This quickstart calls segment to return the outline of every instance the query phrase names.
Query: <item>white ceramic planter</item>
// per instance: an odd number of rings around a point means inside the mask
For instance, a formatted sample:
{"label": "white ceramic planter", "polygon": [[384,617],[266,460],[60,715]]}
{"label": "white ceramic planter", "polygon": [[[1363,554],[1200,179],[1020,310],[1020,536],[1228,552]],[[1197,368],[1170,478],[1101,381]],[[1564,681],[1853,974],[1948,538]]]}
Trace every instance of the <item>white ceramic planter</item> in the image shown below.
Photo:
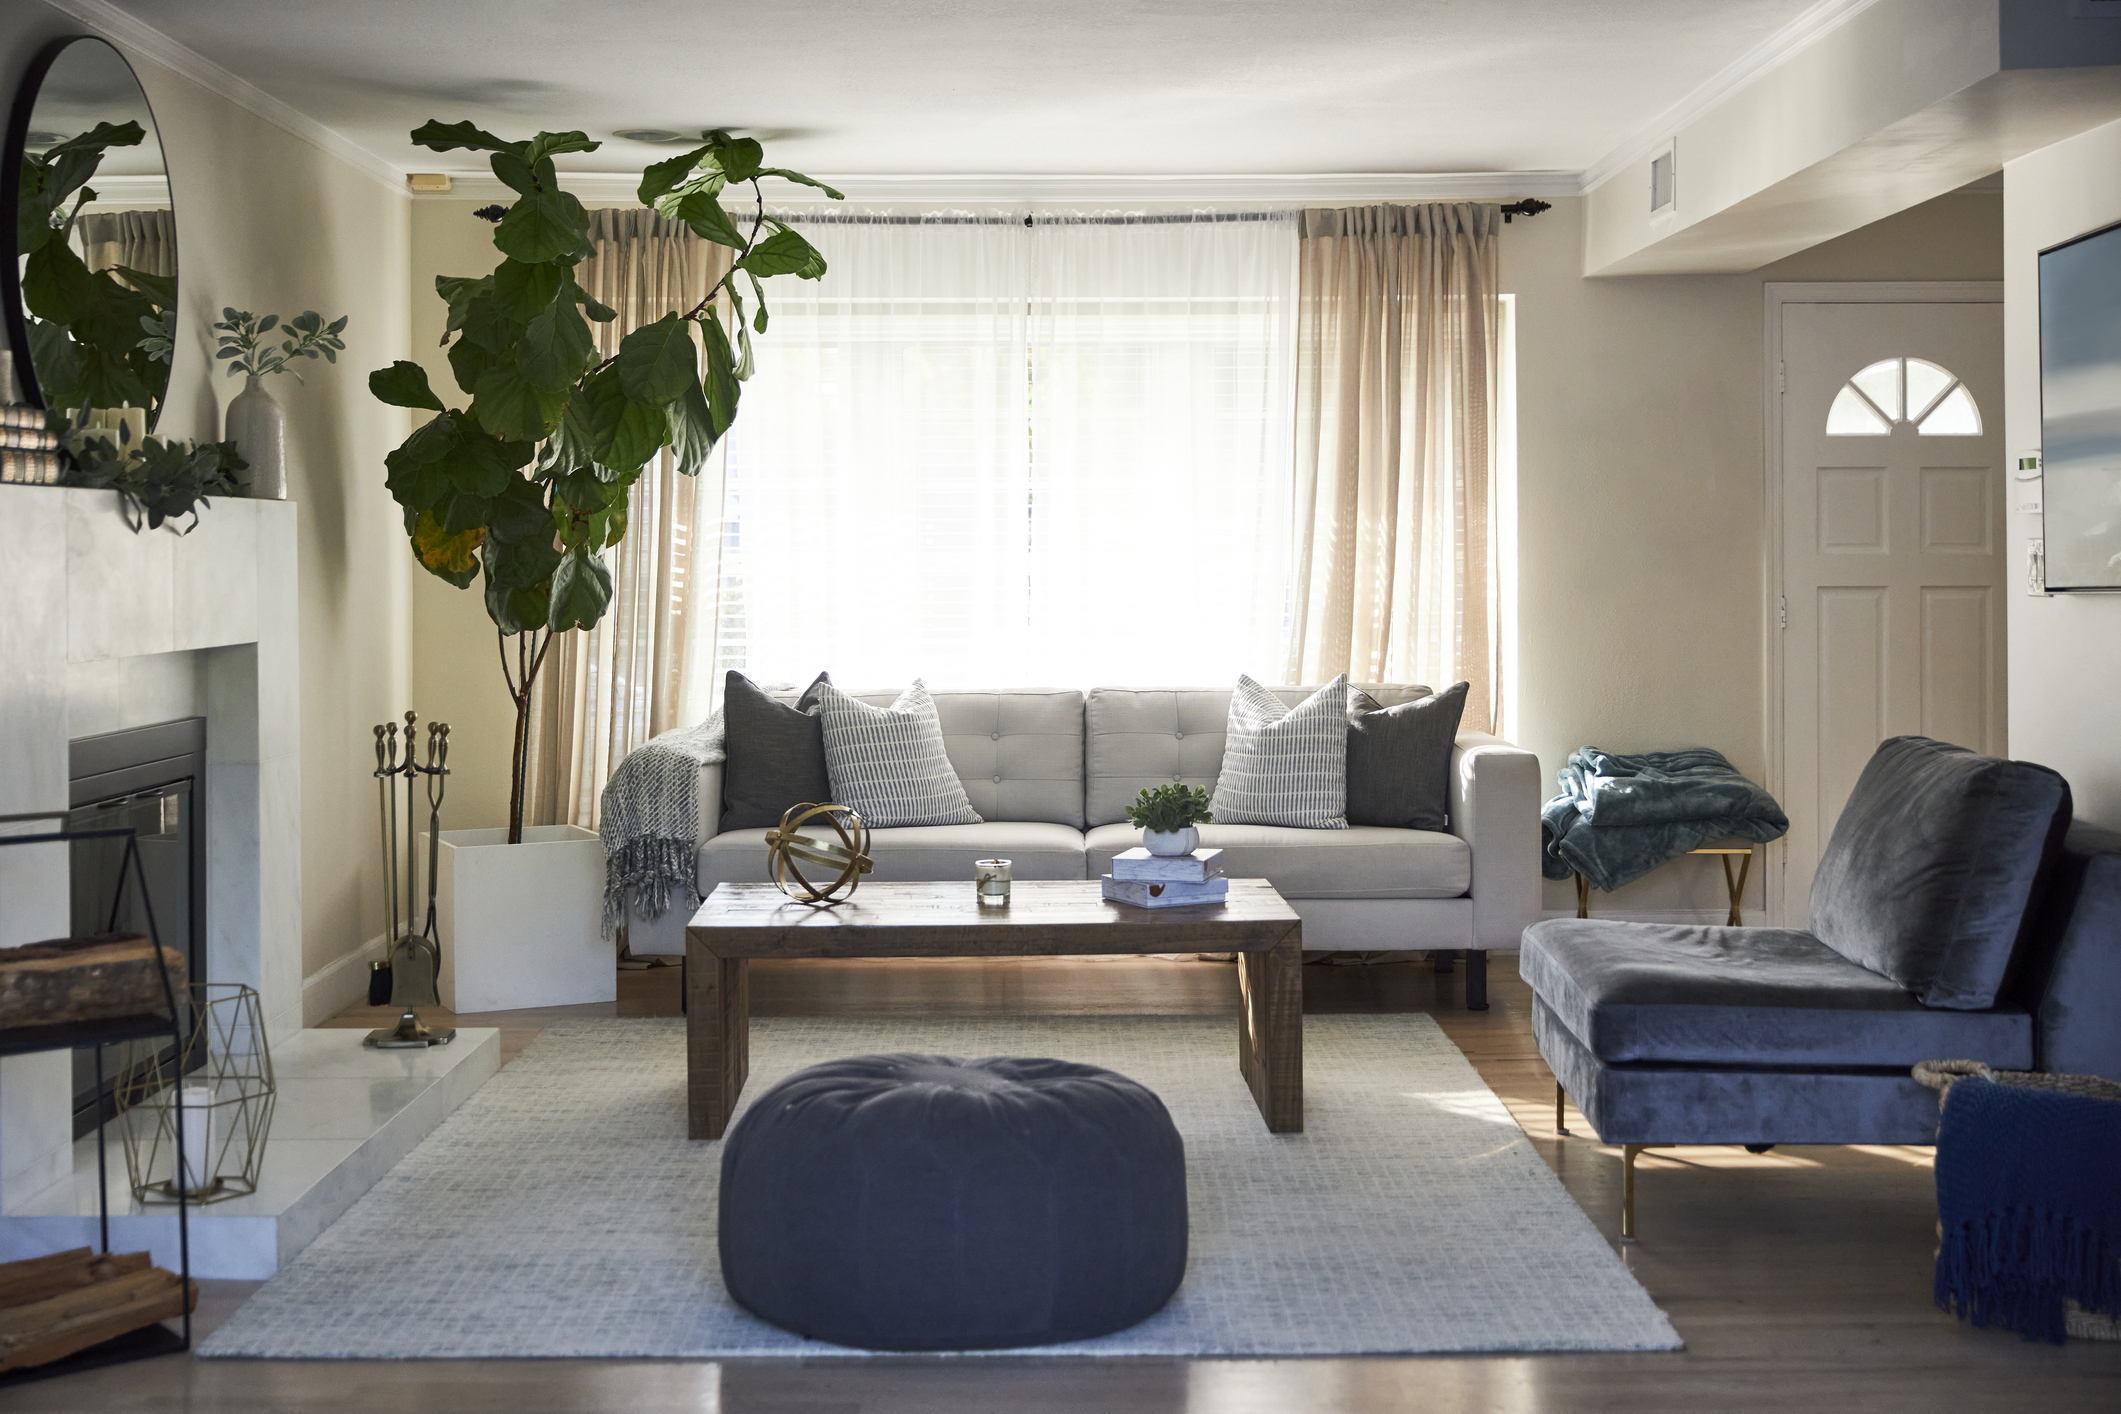
{"label": "white ceramic planter", "polygon": [[1144,846],[1153,856],[1172,857],[1189,854],[1198,847],[1199,835],[1197,827],[1188,826],[1178,831],[1164,832],[1145,830],[1143,836]]}
{"label": "white ceramic planter", "polygon": [[506,829],[442,831],[437,865],[437,915],[443,955],[439,991],[443,1004],[454,1012],[465,1013],[611,1001],[616,998],[616,945],[600,937],[606,853],[596,832],[573,826],[526,827],[522,844],[508,845]]}

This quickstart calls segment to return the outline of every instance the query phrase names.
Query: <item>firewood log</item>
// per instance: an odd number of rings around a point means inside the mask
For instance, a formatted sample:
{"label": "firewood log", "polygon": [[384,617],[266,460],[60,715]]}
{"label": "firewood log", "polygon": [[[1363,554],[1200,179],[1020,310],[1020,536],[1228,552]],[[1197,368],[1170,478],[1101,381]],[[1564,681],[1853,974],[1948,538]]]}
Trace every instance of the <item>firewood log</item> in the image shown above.
{"label": "firewood log", "polygon": [[[169,1012],[151,941],[140,935],[115,934],[54,940],[0,950],[0,1029],[114,1018],[146,1014],[167,1016]],[[182,955],[166,947],[161,949],[172,989],[181,990],[187,982]]]}

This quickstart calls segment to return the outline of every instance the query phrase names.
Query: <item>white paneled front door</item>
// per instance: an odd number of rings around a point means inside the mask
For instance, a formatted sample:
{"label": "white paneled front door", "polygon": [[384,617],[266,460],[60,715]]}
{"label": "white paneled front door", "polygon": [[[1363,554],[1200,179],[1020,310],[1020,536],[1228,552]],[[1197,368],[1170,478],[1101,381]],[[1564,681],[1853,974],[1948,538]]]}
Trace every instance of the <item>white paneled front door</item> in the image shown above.
{"label": "white paneled front door", "polygon": [[1804,927],[1816,863],[1856,779],[1881,739],[1917,733],[1995,755],[2005,748],[2003,379],[2001,303],[1786,303],[1781,306],[1782,801],[1791,821],[1784,857],[1781,918],[1785,926]]}

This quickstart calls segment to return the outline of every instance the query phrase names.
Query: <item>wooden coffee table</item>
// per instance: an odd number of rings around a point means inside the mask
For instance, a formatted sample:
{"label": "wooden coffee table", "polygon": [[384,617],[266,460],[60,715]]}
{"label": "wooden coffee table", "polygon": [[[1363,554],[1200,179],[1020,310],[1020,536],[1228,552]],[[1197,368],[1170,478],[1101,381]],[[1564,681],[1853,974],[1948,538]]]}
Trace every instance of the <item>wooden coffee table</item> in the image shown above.
{"label": "wooden coffee table", "polygon": [[1265,880],[1232,880],[1225,904],[1150,910],[1104,901],[1097,881],[1018,881],[1005,908],[981,908],[970,880],[946,883],[869,883],[837,907],[815,908],[797,903],[768,884],[719,884],[687,926],[688,1130],[690,1139],[720,1139],[748,1075],[748,960],[756,958],[958,957],[1230,952],[1239,954],[1242,1004],[1238,1027],[1238,1064],[1271,1133],[1302,1131],[1302,932],[1300,917]]}

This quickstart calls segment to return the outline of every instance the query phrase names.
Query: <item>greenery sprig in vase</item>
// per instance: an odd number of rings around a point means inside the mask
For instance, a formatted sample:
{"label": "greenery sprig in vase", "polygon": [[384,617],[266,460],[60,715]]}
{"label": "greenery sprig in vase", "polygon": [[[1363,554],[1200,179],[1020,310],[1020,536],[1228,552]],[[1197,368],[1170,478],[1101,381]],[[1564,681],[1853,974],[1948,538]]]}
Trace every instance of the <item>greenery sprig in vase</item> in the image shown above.
{"label": "greenery sprig in vase", "polygon": [[[247,382],[225,411],[225,436],[242,448],[251,469],[243,489],[256,498],[281,499],[286,492],[284,412],[263,384],[266,378],[282,371],[305,383],[294,361],[320,358],[332,363],[345,346],[341,334],[349,320],[345,315],[327,325],[316,311],[307,311],[282,324],[276,314],[260,316],[225,306],[223,320],[213,324],[220,340],[215,358],[227,362],[229,376],[244,375]],[[269,337],[276,331],[285,336],[276,342]]]}
{"label": "greenery sprig in vase", "polygon": [[1202,787],[1189,787],[1177,782],[1142,790],[1126,811],[1130,823],[1144,830],[1144,845],[1152,854],[1169,856],[1191,853],[1198,845],[1198,824],[1213,823],[1208,792]]}

